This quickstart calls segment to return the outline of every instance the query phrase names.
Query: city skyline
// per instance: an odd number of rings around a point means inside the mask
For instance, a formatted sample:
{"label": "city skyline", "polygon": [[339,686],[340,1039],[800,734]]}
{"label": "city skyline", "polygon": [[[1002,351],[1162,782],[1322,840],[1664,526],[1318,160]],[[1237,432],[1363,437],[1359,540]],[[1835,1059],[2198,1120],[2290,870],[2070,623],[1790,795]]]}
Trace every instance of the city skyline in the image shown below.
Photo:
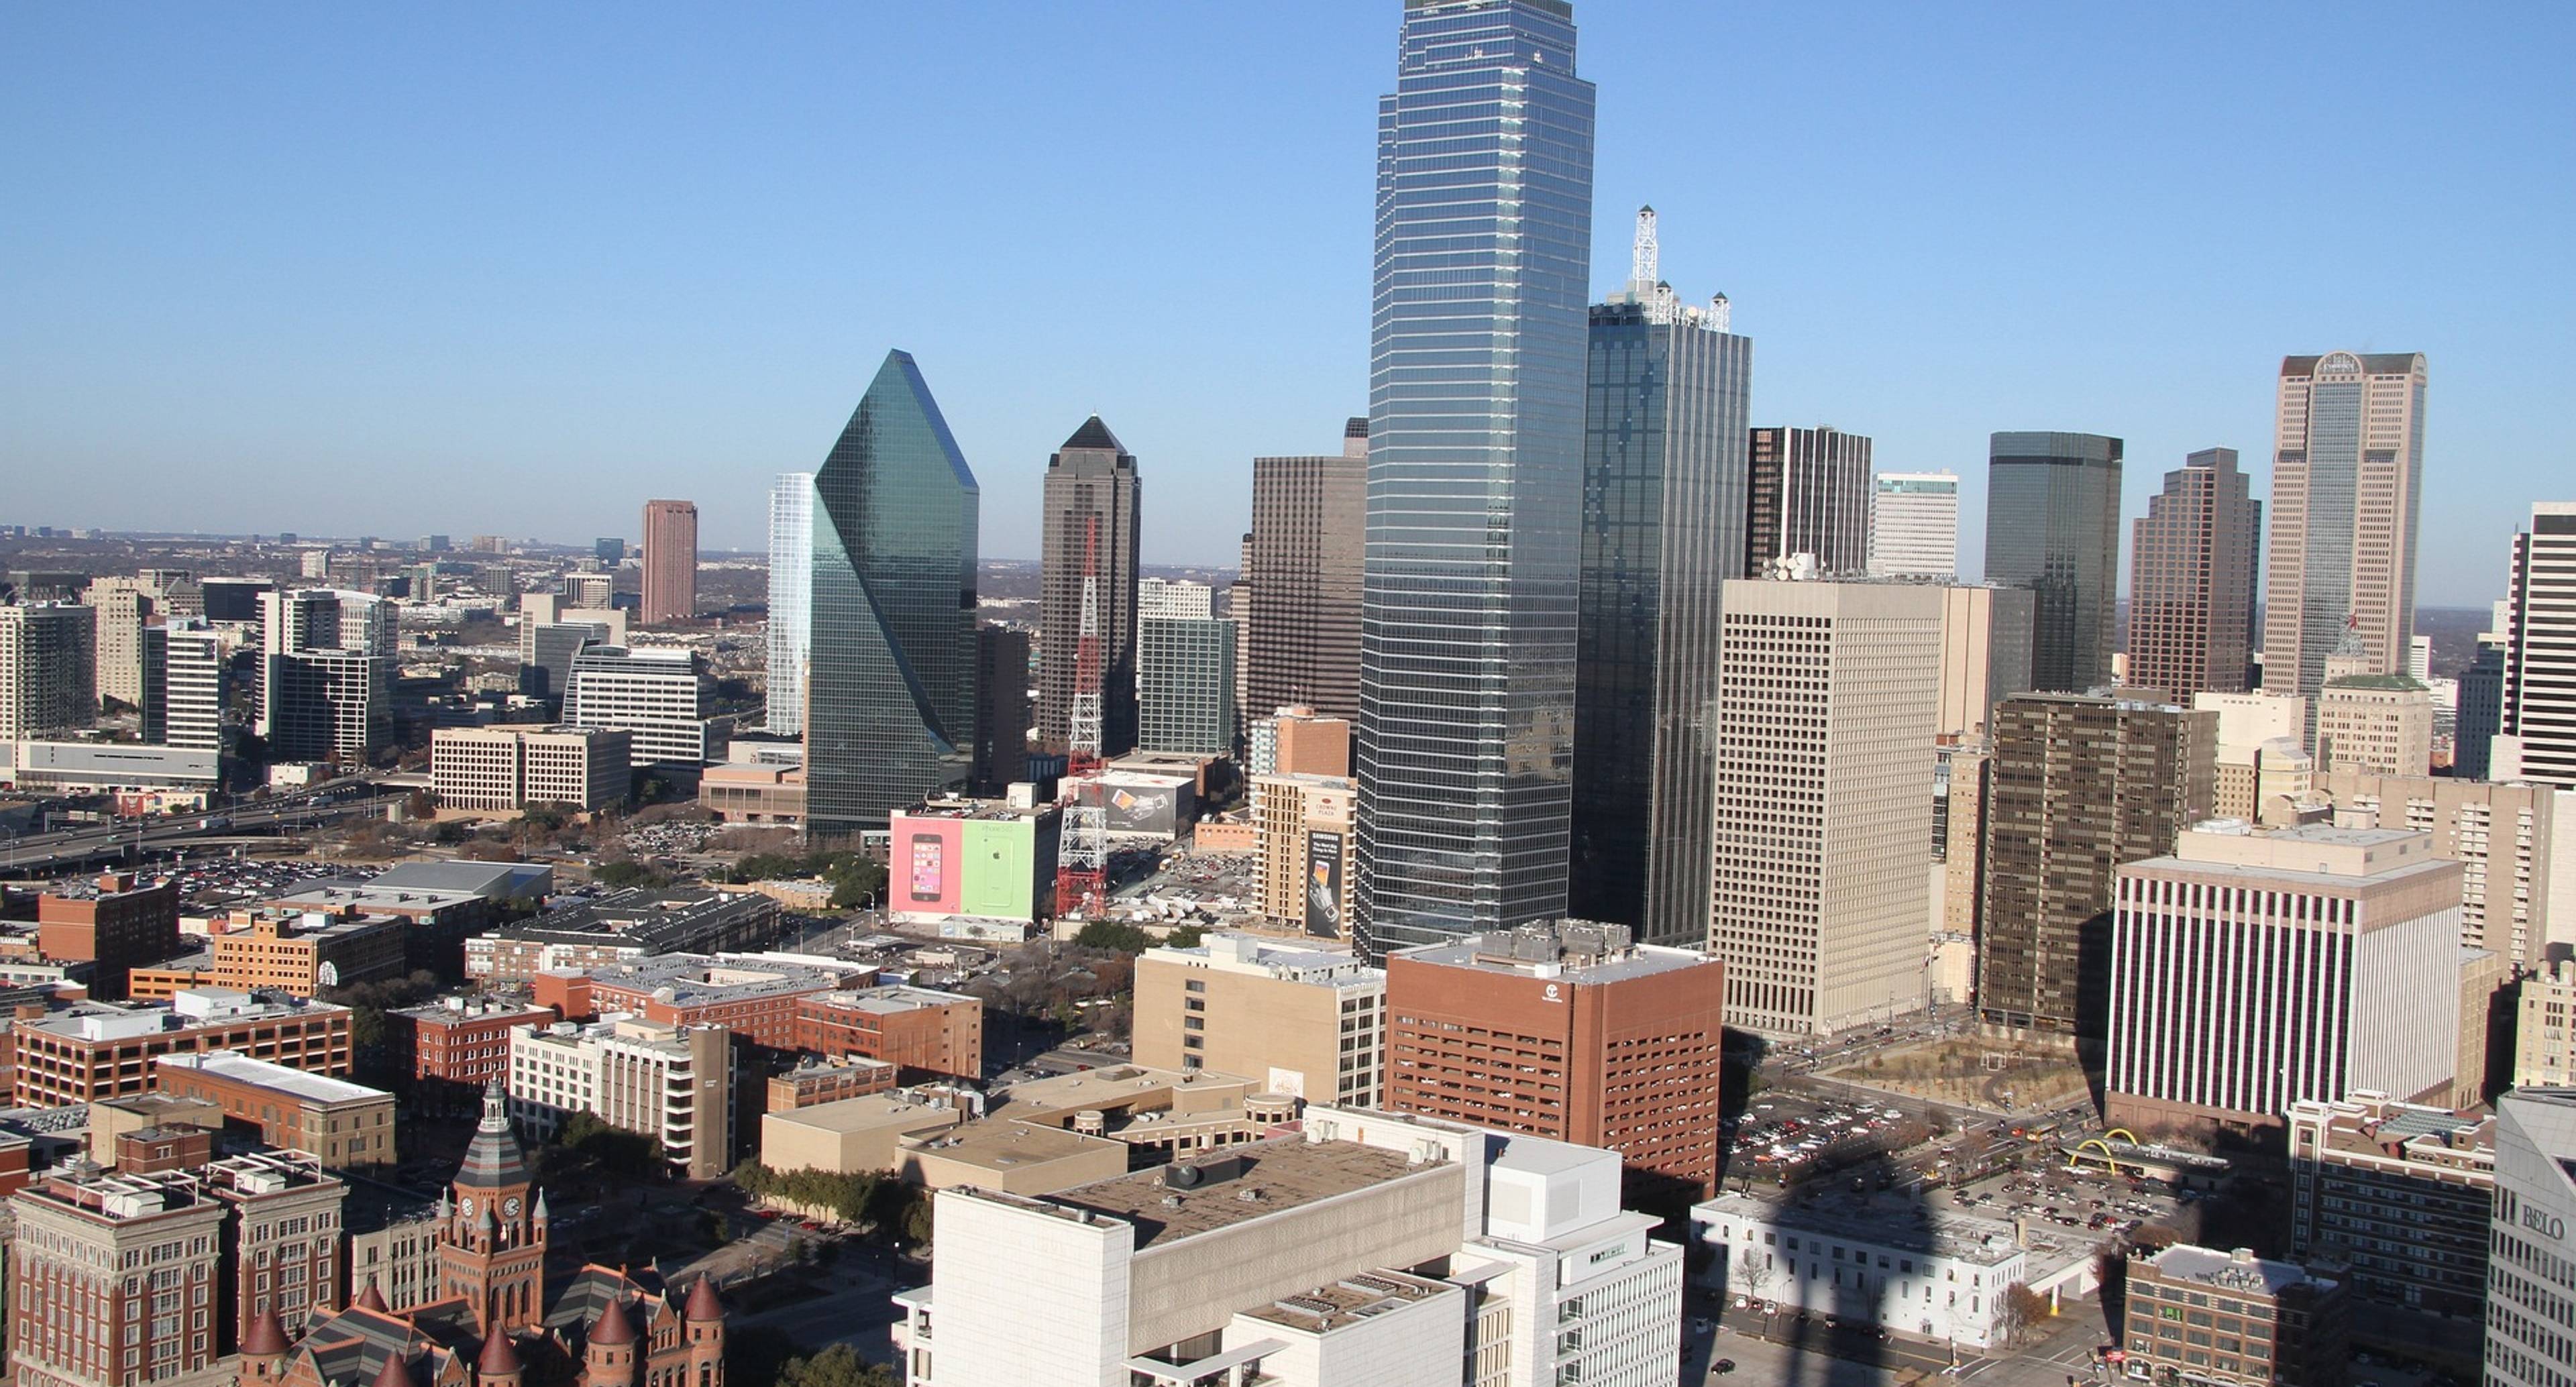
{"label": "city skyline", "polygon": [[[992,104],[918,153],[852,152],[868,111],[815,119],[836,17],[818,13],[757,34],[699,35],[684,17],[647,15],[624,44],[599,53],[581,17],[523,17],[513,61],[469,77],[463,33],[424,32],[389,83],[312,55],[386,49],[387,17],[339,16],[282,44],[261,25],[189,20],[130,36],[99,16],[45,14],[27,38],[48,60],[7,101],[29,129],[80,131],[0,156],[50,212],[0,231],[34,289],[0,341],[0,452],[36,464],[11,521],[118,528],[383,532],[380,483],[436,473],[420,527],[564,537],[615,532],[644,495],[696,496],[711,549],[757,549],[766,479],[799,466],[888,345],[906,344],[944,381],[967,454],[993,460],[990,554],[1035,557],[1035,462],[1066,418],[1099,408],[1162,467],[1176,510],[1229,519],[1145,536],[1145,562],[1227,563],[1253,456],[1331,451],[1327,420],[1360,387],[1366,323],[1347,293],[1366,257],[1365,189],[1352,179],[1389,15],[1358,7],[1331,22],[1238,34],[1235,76],[1171,73],[1162,14],[1111,25],[1043,14],[1019,26],[913,14],[869,26],[893,80],[866,101]],[[1663,168],[1650,130],[1715,122],[1693,85],[1639,68],[1602,113],[1595,246],[1650,200],[1685,228],[1670,248],[1746,307],[1745,329],[1770,343],[1756,415],[1871,435],[1881,468],[1959,471],[1970,566],[1983,513],[1977,441],[1998,426],[2098,428],[2151,459],[2235,447],[2268,500],[2268,377],[2283,351],[2421,349],[2445,372],[2427,466],[2475,470],[2481,485],[2427,488],[2421,603],[2461,607],[2501,595],[2497,550],[2560,460],[2524,409],[2568,334],[2565,283],[2519,277],[2568,194],[2561,180],[2523,178],[2538,131],[2567,130],[2562,90],[2493,69],[2536,59],[2562,15],[2530,16],[2505,39],[2466,20],[2438,34],[2369,25],[2288,39],[2286,18],[2211,13],[2186,38],[2106,15],[1946,21],[1889,12],[1874,26],[1604,8],[1583,18],[1606,63],[1670,46],[1777,47],[1884,77],[1873,88],[1916,114],[1901,132],[1862,110],[1741,142],[1735,175],[1755,187],[1803,167],[1877,181],[1918,208],[1905,240],[1755,225]],[[1007,213],[1079,178],[1133,121],[1245,151],[1213,177],[1151,194],[1118,228],[1033,246]],[[2422,169],[2407,272],[2392,281],[2366,244],[2322,246],[2291,223],[2307,182],[2387,157]],[[2093,52],[2137,119],[2024,131],[1979,83],[2040,48]],[[1079,52],[1089,71],[1153,71],[1134,113],[1081,115],[1033,152],[988,138],[1030,95],[992,91],[1051,52]],[[989,163],[1008,194],[972,185],[851,245],[827,159]],[[2357,77],[2401,66],[2419,80],[2381,107],[2397,147],[2320,153],[2293,169],[2221,135],[2335,107]],[[1266,322],[1264,336],[1195,353],[1067,348],[1097,303],[1143,296]],[[2244,209],[2224,218],[2122,217],[2067,246],[2039,245],[2002,210],[2014,177],[2034,174],[2144,208],[2213,201]],[[778,89],[721,120],[630,105],[704,57],[704,40]],[[965,37],[995,46],[994,72],[949,95],[914,85],[903,65]],[[1215,239],[1264,275],[1170,274],[1178,250]],[[593,59],[562,94],[520,90],[515,77],[576,46]],[[1000,348],[963,324],[1007,302],[1032,331]],[[82,486],[102,468],[143,478],[117,513]],[[506,477],[522,524],[474,513],[472,492]],[[953,278],[922,271],[951,254],[989,269],[952,310]],[[158,198],[209,199],[188,234],[166,235]],[[1749,103],[1806,66],[1746,64]],[[2467,227],[2435,219],[2465,201],[2503,211]],[[2122,516],[2138,516],[2155,476],[2133,468]],[[1106,175],[1132,186],[1157,166],[1120,155]],[[2254,83],[2241,66],[2267,50],[2293,59]],[[161,93],[90,119],[104,92]],[[1274,67],[1300,98],[1248,93]],[[597,153],[596,168],[562,187],[562,162]],[[748,158],[786,127],[797,152]],[[631,475],[633,492],[608,497],[591,480]],[[202,92],[195,71],[244,76]]]}

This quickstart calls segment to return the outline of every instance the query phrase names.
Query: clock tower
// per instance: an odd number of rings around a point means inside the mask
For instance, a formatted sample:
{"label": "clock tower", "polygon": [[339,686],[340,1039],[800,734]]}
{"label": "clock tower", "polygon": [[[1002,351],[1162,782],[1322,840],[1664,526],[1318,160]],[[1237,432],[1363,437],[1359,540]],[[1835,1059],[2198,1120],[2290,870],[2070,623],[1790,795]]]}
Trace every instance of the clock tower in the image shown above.
{"label": "clock tower", "polygon": [[438,1251],[441,1281],[438,1298],[463,1301],[476,1332],[484,1336],[537,1325],[543,1317],[543,1274],[547,1233],[546,1210],[523,1151],[509,1123],[498,1082],[487,1086],[481,1122],[443,1205]]}

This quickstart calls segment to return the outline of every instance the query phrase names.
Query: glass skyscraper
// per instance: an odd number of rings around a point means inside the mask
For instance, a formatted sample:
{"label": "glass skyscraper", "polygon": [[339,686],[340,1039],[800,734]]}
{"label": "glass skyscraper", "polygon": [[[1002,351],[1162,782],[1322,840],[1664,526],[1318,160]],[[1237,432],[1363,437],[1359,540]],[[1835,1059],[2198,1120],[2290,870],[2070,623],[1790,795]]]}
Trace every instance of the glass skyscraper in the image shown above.
{"label": "glass skyscraper", "polygon": [[2030,680],[2035,690],[2083,693],[2112,682],[2123,442],[2118,438],[2068,432],[1998,432],[1992,435],[1984,576],[1990,582],[2034,591]]}
{"label": "glass skyscraper", "polygon": [[1406,0],[1396,90],[1380,102],[1359,743],[1359,888],[1354,933],[1371,953],[1560,914],[1566,908],[1594,121],[1594,88],[1576,76],[1572,7],[1557,0]]}
{"label": "glass skyscraper", "polygon": [[1591,310],[1582,518],[1571,914],[1635,926],[1644,942],[1700,948],[1709,938],[1722,596],[1746,543],[1750,339],[1727,332],[1724,306],[1680,307],[1655,275],[1652,209],[1640,212],[1635,271],[1626,290]]}
{"label": "glass skyscraper", "polygon": [[811,643],[807,677],[808,820],[813,831],[826,834],[885,827],[892,811],[968,777],[971,767],[979,488],[911,356],[895,350],[888,357],[815,478],[811,534]]}
{"label": "glass skyscraper", "polygon": [[765,731],[796,736],[804,731],[804,670],[810,651],[810,598],[812,586],[812,533],[814,473],[781,473],[772,487],[769,510],[769,588],[765,690],[766,706]]}

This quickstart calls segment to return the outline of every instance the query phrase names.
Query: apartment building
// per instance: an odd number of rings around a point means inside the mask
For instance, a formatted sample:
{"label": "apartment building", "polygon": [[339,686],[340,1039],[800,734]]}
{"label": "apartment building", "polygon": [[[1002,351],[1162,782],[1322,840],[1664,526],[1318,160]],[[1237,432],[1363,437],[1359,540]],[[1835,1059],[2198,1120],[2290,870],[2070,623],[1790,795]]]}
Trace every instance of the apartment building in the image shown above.
{"label": "apartment building", "polygon": [[1302,1129],[1215,1155],[1031,1197],[962,1186],[937,1195],[938,1241],[930,1286],[898,1295],[897,1348],[913,1387],[1091,1387],[1110,1380],[1155,1387],[1254,1382],[1310,1387],[1366,1381],[1411,1384],[1549,1382],[1635,1387],[1672,1381],[1681,1310],[1681,1249],[1652,1239],[1653,1217],[1620,1210],[1620,1162],[1611,1152],[1362,1109],[1309,1108]]}
{"label": "apartment building", "polygon": [[1386,982],[1385,1107],[1498,1130],[1522,1132],[1620,1151],[1637,1179],[1702,1198],[1718,1175],[1718,1091],[1725,991],[1725,966],[1698,951],[1635,944],[1627,927],[1566,920],[1488,933],[1453,944],[1422,946],[1388,956]]}
{"label": "apartment building", "polygon": [[386,1012],[388,1041],[399,1051],[399,1069],[411,1077],[405,1101],[420,1111],[463,1116],[478,1111],[481,1092],[489,1082],[507,1077],[510,1030],[521,1025],[547,1025],[557,1018],[549,1008],[501,1001],[451,997],[429,1005]]}
{"label": "apartment building", "polygon": [[588,1025],[566,1021],[543,1027],[513,1027],[507,1093],[511,1117],[539,1136],[552,1136],[574,1112],[589,1112],[608,1124],[658,1140],[675,1172],[689,1179],[716,1179],[731,1168],[733,1157],[733,1037],[715,1026],[679,1027],[626,1016]]}
{"label": "apartment building", "polygon": [[163,1055],[228,1050],[309,1072],[346,1077],[352,1069],[351,1011],[347,1007],[271,994],[254,994],[216,988],[183,989],[168,1005],[131,1006],[81,1002],[64,1011],[15,1022],[14,1107],[54,1107],[146,1092],[153,1085],[156,1060]]}
{"label": "apartment building", "polygon": [[2340,1100],[2301,1100],[2287,1113],[2292,1185],[2290,1252],[2300,1260],[2343,1267],[2353,1295],[2374,1311],[2481,1321],[2485,1314],[2490,1209],[2495,1181],[2495,1117],[2398,1102],[2381,1093],[2359,1090]]}
{"label": "apartment building", "polygon": [[432,788],[443,807],[492,812],[517,812],[532,804],[555,804],[586,812],[625,802],[630,788],[633,732],[621,729],[492,726],[476,728],[439,728],[432,733],[431,760]]}
{"label": "apartment building", "polygon": [[1132,1040],[1136,1062],[1159,1069],[1240,1074],[1265,1083],[1269,1091],[1340,1106],[1379,1107],[1386,1018],[1387,973],[1353,954],[1236,933],[1217,933],[1193,947],[1158,947],[1147,950],[1136,963]]}
{"label": "apartment building", "polygon": [[396,1100],[392,1093],[227,1051],[160,1056],[156,1062],[157,1090],[172,1097],[211,1103],[221,1111],[227,1126],[249,1129],[271,1147],[308,1153],[333,1170],[387,1166],[396,1162]]}
{"label": "apartment building", "polygon": [[2435,854],[2462,864],[2462,945],[2489,950],[2521,968],[2539,966],[2548,937],[2548,915],[2553,882],[2553,844],[2559,831],[2557,795],[2548,787],[2525,782],[2502,784],[2435,776],[2399,776],[2340,770],[2323,776],[2317,787],[2332,801],[2334,822],[2339,827],[2400,829],[2433,834]]}

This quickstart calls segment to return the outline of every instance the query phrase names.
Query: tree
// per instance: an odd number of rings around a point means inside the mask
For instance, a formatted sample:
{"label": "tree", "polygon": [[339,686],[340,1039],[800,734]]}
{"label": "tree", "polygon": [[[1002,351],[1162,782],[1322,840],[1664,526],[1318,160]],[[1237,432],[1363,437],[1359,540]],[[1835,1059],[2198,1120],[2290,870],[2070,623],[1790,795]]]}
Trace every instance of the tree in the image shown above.
{"label": "tree", "polygon": [[1205,932],[1203,926],[1195,923],[1188,923],[1176,927],[1169,932],[1162,942],[1165,947],[1178,948],[1189,948],[1199,946],[1203,941]]}
{"label": "tree", "polygon": [[2007,1344],[2016,1340],[2027,1330],[2053,1314],[2053,1308],[2048,1298],[2033,1291],[2024,1283],[2016,1282],[2006,1287],[1997,1305],[1997,1327],[2000,1336]]}
{"label": "tree", "polygon": [[889,1368],[868,1363],[848,1344],[836,1344],[808,1357],[792,1358],[781,1367],[776,1379],[780,1387],[897,1387],[899,1379]]}
{"label": "tree", "polygon": [[1075,947],[1139,955],[1154,942],[1143,930],[1132,924],[1103,920],[1086,923],[1073,941]]}
{"label": "tree", "polygon": [[595,883],[616,889],[643,888],[657,888],[667,885],[670,879],[667,875],[643,863],[622,859],[602,863],[592,870],[592,878]]}

